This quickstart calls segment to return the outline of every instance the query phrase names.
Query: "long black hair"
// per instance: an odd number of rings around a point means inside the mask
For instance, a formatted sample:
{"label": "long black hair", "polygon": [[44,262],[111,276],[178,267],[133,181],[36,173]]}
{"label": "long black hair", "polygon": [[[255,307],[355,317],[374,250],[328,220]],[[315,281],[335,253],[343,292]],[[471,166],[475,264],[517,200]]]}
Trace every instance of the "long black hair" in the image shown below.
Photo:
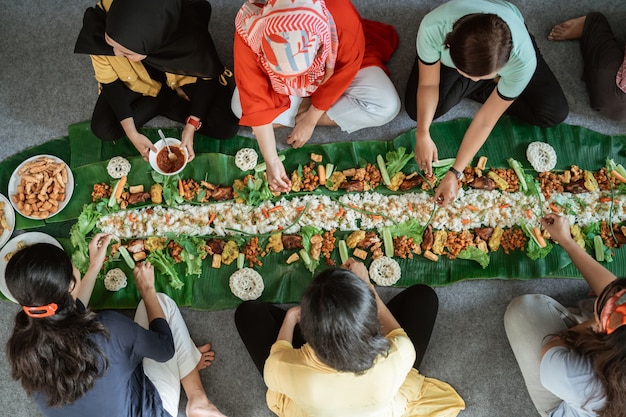
{"label": "long black hair", "polygon": [[92,388],[97,378],[108,366],[107,359],[92,336],[99,334],[108,337],[108,333],[94,312],[78,310],[70,291],[76,283],[70,259],[64,251],[51,244],[40,243],[21,250],[12,256],[7,266],[5,275],[8,289],[21,306],[45,306],[54,302],[58,307],[56,314],[46,317],[30,317],[21,309],[16,316],[13,332],[7,344],[7,354],[11,367],[12,377],[19,381],[28,394],[41,393],[46,398],[48,407],[56,407],[71,404]]}
{"label": "long black hair", "polygon": [[495,14],[478,14],[464,15],[454,23],[452,32],[448,33],[445,39],[445,46],[449,49],[451,58],[456,68],[471,76],[484,76],[500,70],[508,61],[513,47],[511,33],[507,23]]}
{"label": "long black hair", "polygon": [[300,326],[303,337],[311,346],[320,360],[335,370],[347,372],[362,373],[371,368],[377,356],[386,353],[390,346],[389,342],[381,333],[378,311],[375,297],[368,285],[352,272],[346,269],[335,268],[326,270],[316,276],[303,295],[301,302],[301,315]]}
{"label": "long black hair", "polygon": [[[606,399],[605,407],[600,410],[593,410],[603,417],[616,417],[623,416],[626,408],[626,325],[618,328],[610,334],[590,328],[581,330],[569,329],[560,335],[564,344],[579,354],[590,358],[592,363],[595,374],[603,386]],[[626,288],[626,278],[621,278],[613,281],[602,291],[596,302],[596,311],[599,316],[610,298],[619,291]]]}

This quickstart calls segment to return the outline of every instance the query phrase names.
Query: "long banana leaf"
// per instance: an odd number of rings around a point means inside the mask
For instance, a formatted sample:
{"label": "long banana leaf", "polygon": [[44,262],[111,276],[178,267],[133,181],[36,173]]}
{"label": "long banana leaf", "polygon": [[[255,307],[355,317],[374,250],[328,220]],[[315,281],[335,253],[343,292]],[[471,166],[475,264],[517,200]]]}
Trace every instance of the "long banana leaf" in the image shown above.
{"label": "long banana leaf", "polygon": [[[29,220],[17,215],[16,230],[38,230],[57,236],[68,252],[73,250],[67,238],[69,228],[81,212],[84,204],[90,203],[93,183],[112,181],[105,170],[108,159],[119,155],[127,157],[133,166],[127,180],[132,184],[153,184],[150,166],[140,158],[129,141],[103,142],[94,137],[87,121],[69,127],[69,136],[52,141],[13,156],[0,163],[0,191],[5,193],[10,174],[19,163],[31,155],[46,153],[59,156],[70,164],[76,182],[72,200],[62,212],[44,222]],[[565,169],[574,164],[589,170],[599,170],[608,156],[623,164],[626,136],[608,136],[579,127],[564,124],[548,129],[525,125],[503,117],[495,127],[488,140],[477,154],[489,157],[489,167],[507,167],[506,160],[511,157],[524,162],[527,144],[534,141],[549,142],[559,155],[556,169]],[[407,286],[418,282],[437,286],[467,279],[529,279],[546,276],[580,278],[563,249],[556,247],[544,260],[532,261],[520,250],[506,256],[502,251],[491,253],[491,262],[485,270],[472,261],[441,259],[436,263],[419,256],[399,261],[404,275],[395,286]],[[322,154],[325,162],[334,163],[338,169],[360,166],[367,162],[375,162],[377,156],[402,146],[411,150],[414,144],[414,132],[410,131],[390,141],[377,140],[307,145],[302,148],[285,150],[287,172],[309,162],[311,152]],[[179,304],[207,310],[235,307],[240,301],[229,290],[229,277],[236,269],[235,263],[214,270],[208,258],[199,277],[184,277],[182,264],[176,266],[185,286],[180,290],[171,289],[164,277],[158,275],[157,288],[172,296]],[[245,174],[234,165],[234,153],[243,146],[259,150],[255,140],[242,137],[219,141],[198,135],[195,141],[196,159],[181,173],[182,177],[228,185]],[[255,267],[262,275],[266,284],[261,300],[281,303],[297,301],[312,278],[301,262],[288,265],[284,262],[290,253],[273,253],[261,258],[263,266]],[[460,119],[432,125],[431,134],[438,146],[440,158],[454,157],[470,119]],[[102,280],[98,280],[91,303],[96,308],[133,308],[140,299],[131,278],[125,290],[115,293],[104,290]],[[618,249],[613,262],[605,265],[617,275],[626,275],[626,259],[622,249]],[[142,132],[154,142],[159,138],[157,129],[145,128]],[[180,129],[163,129],[166,136],[180,137]],[[130,278],[133,274],[126,266],[114,264],[106,267],[121,267]],[[410,160],[405,171],[416,170],[415,162]],[[339,263],[337,250],[333,254],[334,262]],[[322,261],[319,271],[326,267]]]}

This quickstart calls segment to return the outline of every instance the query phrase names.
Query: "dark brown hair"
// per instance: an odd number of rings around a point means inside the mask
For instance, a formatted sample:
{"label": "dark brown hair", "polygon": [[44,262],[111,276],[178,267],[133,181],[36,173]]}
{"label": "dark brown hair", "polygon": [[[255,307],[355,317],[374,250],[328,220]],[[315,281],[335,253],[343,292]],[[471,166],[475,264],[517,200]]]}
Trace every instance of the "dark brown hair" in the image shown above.
{"label": "dark brown hair", "polygon": [[451,58],[456,68],[469,75],[478,77],[490,74],[499,70],[507,63],[512,49],[512,39],[509,27],[500,17],[494,14],[470,14],[460,18],[454,23],[452,31],[445,36],[445,46],[449,49]]}
{"label": "dark brown hair", "polygon": [[303,295],[301,301],[301,315],[300,326],[303,337],[311,346],[321,361],[336,370],[344,372],[362,373],[371,368],[377,356],[388,352],[390,346],[389,342],[381,333],[376,300],[369,286],[351,271],[341,268],[327,269],[316,276]]}
{"label": "dark brown hair", "polygon": [[7,344],[7,354],[11,367],[12,377],[19,381],[29,395],[35,392],[42,394],[50,407],[59,407],[73,403],[93,387],[97,378],[108,366],[107,359],[94,339],[98,334],[108,338],[108,332],[98,320],[96,314],[90,311],[79,311],[69,290],[71,283],[75,280],[71,263],[65,251],[49,244],[40,243],[21,250],[12,256],[7,266],[5,275],[8,289],[22,306],[43,306],[53,302],[59,306],[54,315],[43,318],[28,317],[21,309],[16,316],[13,332]]}
{"label": "dark brown hair", "polygon": [[[603,417],[622,417],[626,408],[626,326],[622,326],[609,335],[603,332],[598,332],[591,328],[580,330],[569,329],[559,336],[565,345],[582,356],[586,356],[591,359],[595,375],[602,384],[606,398],[606,406],[600,410],[593,410]],[[598,297],[597,304],[597,313],[601,313],[607,300],[619,290],[626,288],[626,278],[620,278],[609,284]]]}

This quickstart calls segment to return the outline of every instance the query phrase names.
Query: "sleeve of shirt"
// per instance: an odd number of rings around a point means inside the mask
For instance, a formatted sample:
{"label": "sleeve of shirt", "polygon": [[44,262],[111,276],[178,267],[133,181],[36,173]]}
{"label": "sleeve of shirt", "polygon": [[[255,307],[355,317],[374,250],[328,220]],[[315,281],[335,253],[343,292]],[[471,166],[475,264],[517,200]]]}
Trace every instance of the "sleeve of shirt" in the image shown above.
{"label": "sleeve of shirt", "polygon": [[531,45],[531,53],[525,53],[524,56],[514,55],[500,72],[501,79],[498,82],[497,89],[498,93],[503,100],[513,100],[519,97],[529,83],[536,70],[537,64],[536,55],[534,49]]}
{"label": "sleeve of shirt", "polygon": [[131,96],[127,87],[121,80],[118,79],[108,84],[101,83],[101,95],[108,103],[116,116],[117,120],[120,121],[133,116]]}
{"label": "sleeve of shirt", "polygon": [[116,340],[123,344],[120,348],[129,351],[131,356],[129,359],[131,363],[135,362],[139,362],[144,358],[149,358],[159,362],[165,362],[173,357],[175,350],[173,338],[169,325],[165,319],[161,318],[157,318],[152,320],[149,325],[149,329],[144,328],[127,317],[115,312],[109,311],[105,311],[99,315],[105,324],[115,336]]}
{"label": "sleeve of shirt", "polygon": [[430,65],[434,64],[441,59],[441,50],[443,47],[444,40],[439,30],[437,30],[437,25],[434,24],[432,15],[426,15],[420,24],[418,31],[416,42],[416,46],[418,58],[423,64]]}
{"label": "sleeve of shirt", "polygon": [[394,345],[395,345],[403,360],[403,362],[407,367],[407,373],[412,367],[416,358],[416,354],[415,347],[403,328],[397,328],[388,333],[385,337]]}
{"label": "sleeve of shirt", "polygon": [[365,52],[365,39],[360,16],[352,4],[347,4],[339,14],[333,13],[337,27],[339,43],[334,71],[331,77],[322,85],[318,87],[311,97],[311,102],[314,107],[320,110],[326,111],[341,97],[352,82],[360,69]]}
{"label": "sleeve of shirt", "polygon": [[269,355],[265,363],[264,370],[264,380],[269,390],[281,393],[285,392],[281,387],[281,359],[283,353],[294,349],[291,343],[285,340],[279,340],[272,345]]}
{"label": "sleeve of shirt", "polygon": [[239,92],[242,110],[242,116],[240,120],[240,125],[247,126],[260,126],[270,123],[280,114],[290,107],[290,100],[288,96],[276,93],[273,89],[269,78],[258,62],[254,53],[244,42],[239,35],[235,33],[234,46],[234,67],[235,79]]}
{"label": "sleeve of shirt", "polygon": [[90,55],[93,67],[96,80],[100,83],[106,84],[111,83],[119,78],[118,75],[110,64],[107,57],[103,56],[94,55]]}
{"label": "sleeve of shirt", "polygon": [[193,115],[203,120],[208,113],[210,105],[215,96],[216,92],[217,84],[216,80],[207,80],[198,78],[193,88],[193,94],[190,98],[191,102],[190,111],[190,115]]}
{"label": "sleeve of shirt", "polygon": [[563,346],[555,346],[548,350],[544,355],[541,361],[540,368],[540,380],[543,386],[555,395],[567,403],[576,406],[581,407],[587,403],[589,399],[589,393],[587,390],[596,382],[594,372],[591,363],[587,358],[583,357],[567,348]]}

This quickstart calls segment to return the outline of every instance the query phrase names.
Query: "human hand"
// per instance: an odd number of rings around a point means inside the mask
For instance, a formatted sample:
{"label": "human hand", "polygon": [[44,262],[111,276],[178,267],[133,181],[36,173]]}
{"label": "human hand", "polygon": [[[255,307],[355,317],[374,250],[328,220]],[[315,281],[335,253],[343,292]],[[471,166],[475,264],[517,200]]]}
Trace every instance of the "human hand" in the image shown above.
{"label": "human hand", "polygon": [[418,165],[423,172],[427,176],[432,174],[432,161],[438,161],[438,151],[436,145],[428,132],[420,133],[416,131],[416,142],[414,151],[415,155],[415,159]]}
{"label": "human hand", "polygon": [[345,269],[349,270],[359,277],[362,280],[371,287],[373,287],[370,281],[369,276],[368,270],[362,262],[358,261],[353,258],[349,258],[341,267]]}
{"label": "human hand", "polygon": [[286,192],[290,191],[292,185],[290,180],[286,173],[286,172],[282,163],[277,157],[271,161],[266,161],[267,169],[266,171],[267,183],[271,191]]}
{"label": "human hand", "polygon": [[553,213],[550,213],[539,220],[541,224],[550,234],[553,240],[562,244],[568,241],[573,239],[571,235],[569,222],[567,218]]}
{"label": "human hand", "polygon": [[90,263],[90,268],[93,268],[98,271],[102,268],[106,255],[108,246],[112,238],[112,234],[101,233],[97,233],[93,238],[89,244],[88,247]]}
{"label": "human hand", "polygon": [[440,182],[438,187],[436,188],[434,197],[435,201],[438,206],[443,207],[455,200],[458,193],[459,187],[458,180],[452,172],[448,172]]}
{"label": "human hand", "polygon": [[151,150],[156,153],[158,150],[150,140],[144,135],[138,132],[137,134],[129,138],[135,147],[139,152],[144,160],[148,162],[149,151]]}
{"label": "human hand", "polygon": [[316,124],[308,121],[306,117],[298,117],[294,128],[287,138],[287,143],[295,148],[299,148],[303,146],[311,137],[314,130]]}
{"label": "human hand", "polygon": [[195,154],[193,145],[194,141],[194,137],[195,129],[193,125],[187,124],[183,129],[181,137],[181,146],[180,144],[181,149],[185,149],[187,153],[187,161],[190,162],[195,158]]}
{"label": "human hand", "polygon": [[136,286],[139,292],[144,299],[144,294],[151,292],[155,292],[154,281],[155,283],[154,268],[150,262],[146,261],[137,263],[133,271],[135,278]]}
{"label": "human hand", "polygon": [[284,320],[287,321],[294,326],[300,322],[301,316],[301,308],[298,304],[298,306],[291,307],[287,312]]}

